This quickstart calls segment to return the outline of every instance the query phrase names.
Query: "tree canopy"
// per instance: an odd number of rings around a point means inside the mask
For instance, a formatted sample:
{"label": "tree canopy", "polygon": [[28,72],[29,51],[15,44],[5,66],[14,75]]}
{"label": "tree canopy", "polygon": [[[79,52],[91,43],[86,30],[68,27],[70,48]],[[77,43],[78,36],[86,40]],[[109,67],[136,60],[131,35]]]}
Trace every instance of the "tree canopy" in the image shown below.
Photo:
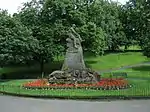
{"label": "tree canopy", "polygon": [[[124,19],[125,31],[126,34],[129,39],[130,37],[130,40],[136,40],[138,44],[139,45],[140,45],[144,53],[144,55],[148,56],[149,58],[150,54],[150,49],[149,51],[150,43],[149,45],[150,39],[150,9],[149,11],[150,7],[150,3],[149,0],[131,0],[122,8],[124,8],[123,11],[124,17],[121,19]],[[126,20],[125,18],[126,16]]]}
{"label": "tree canopy", "polygon": [[33,52],[37,52],[38,45],[38,41],[36,39],[32,37],[32,31],[23,25],[21,25],[23,24],[16,19],[9,16],[7,12],[2,10],[0,13],[0,48],[0,55],[1,65],[5,65],[9,63],[25,63],[30,60],[30,61],[33,60]]}
{"label": "tree canopy", "polygon": [[150,5],[148,0],[131,0],[124,5],[121,5],[116,2],[105,0],[33,0],[30,2],[24,3],[20,11],[17,13],[15,13],[12,18],[6,11],[2,10],[0,12],[0,53],[0,60],[4,60],[5,64],[8,63],[26,63],[34,61],[40,63],[42,72],[44,64],[53,61],[55,57],[60,55],[64,53],[65,49],[65,45],[68,31],[72,24],[76,24],[76,30],[81,36],[84,41],[82,43],[84,51],[91,52],[97,55],[103,55],[106,50],[110,50],[114,51],[120,49],[121,46],[125,46],[125,48],[131,45],[137,44],[140,45],[146,56],[150,56],[150,36],[149,38],[150,30]]}

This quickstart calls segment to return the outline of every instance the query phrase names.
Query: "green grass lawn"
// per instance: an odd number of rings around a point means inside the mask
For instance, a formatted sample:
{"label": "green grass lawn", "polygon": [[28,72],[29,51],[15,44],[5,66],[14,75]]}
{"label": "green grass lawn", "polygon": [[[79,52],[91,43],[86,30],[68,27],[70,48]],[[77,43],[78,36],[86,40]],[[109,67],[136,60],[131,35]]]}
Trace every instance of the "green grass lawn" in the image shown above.
{"label": "green grass lawn", "polygon": [[[142,55],[142,53],[138,52],[128,52],[126,53],[113,53],[102,56],[98,56],[96,57],[92,55],[85,55],[85,61],[86,65],[94,70],[98,71],[102,70],[106,70],[114,68],[118,68],[122,66],[124,66],[136,64],[143,62],[148,62],[149,60],[150,59]],[[12,67],[5,67],[0,69],[0,72],[1,74],[4,73],[11,75],[13,77],[17,77],[18,75],[27,76],[29,74],[30,74],[29,77],[33,75],[37,75],[35,77],[41,76],[38,74],[40,73],[40,69],[39,65],[34,65],[29,67],[25,66],[21,66],[17,67],[16,66]],[[63,61],[63,57],[59,57],[60,61],[55,61],[54,63],[50,64],[46,64],[44,70],[47,74],[57,69],[61,69],[61,68]]]}
{"label": "green grass lawn", "polygon": [[[133,87],[128,89],[120,90],[95,90],[87,89],[89,90],[82,89],[78,89],[60,90],[62,89],[54,90],[27,90],[21,87],[22,84],[28,82],[33,80],[6,80],[2,82],[1,80],[0,85],[0,91],[6,91],[6,92],[23,94],[32,95],[41,95],[60,96],[70,96],[68,97],[75,96],[87,96],[91,97],[98,96],[117,96],[121,95],[126,96],[150,96],[150,64],[145,66],[136,67],[132,68],[123,70],[112,71],[115,72],[127,72],[129,78],[129,83],[133,85]],[[125,53],[112,53],[102,56],[98,56],[96,57],[92,55],[85,55],[85,61],[86,65],[94,70],[100,71],[101,70],[106,70],[116,68],[118,68],[122,66],[132,65],[144,62],[148,62],[149,60],[150,59],[142,55],[142,53],[138,52],[127,52]],[[20,75],[24,76],[26,72],[26,74],[30,73],[31,75],[40,73],[40,69],[39,65],[36,65],[28,67],[26,66],[14,67],[5,67],[0,69],[0,74],[4,73],[8,74],[8,73],[14,77],[13,75]],[[59,57],[60,62],[56,61],[51,64],[46,64],[45,67],[45,71],[48,72],[52,71],[56,69],[60,69],[63,62],[64,57]],[[102,74],[102,77],[109,77],[110,73],[104,73],[106,74]],[[130,79],[131,78],[136,78],[134,79]],[[139,78],[138,80],[136,79]]]}
{"label": "green grass lawn", "polygon": [[[150,72],[130,72],[126,71],[128,72],[124,71],[114,71],[113,73],[118,72],[126,72],[128,77],[129,78],[142,79],[149,79],[150,81]],[[102,75],[101,73],[102,77],[109,78],[112,73],[107,73],[103,73]],[[121,76],[120,75],[120,77],[121,77]],[[115,78],[115,77],[114,76],[114,78]]]}
{"label": "green grass lawn", "polygon": [[146,57],[142,55],[142,53],[133,52],[129,52],[127,53],[123,53],[109,54],[104,56],[92,57],[93,56],[86,58],[85,59],[85,60],[88,66],[95,70],[105,70],[113,68],[118,68],[122,66],[124,66],[136,64],[143,62],[145,62],[149,61],[149,58]]}
{"label": "green grass lawn", "polygon": [[[150,81],[148,80],[129,80],[129,82],[134,86],[128,89],[120,90],[95,90],[87,89],[89,90],[81,89],[75,89],[63,90],[59,89],[49,90],[27,90],[21,87],[18,86],[21,85],[26,82],[31,80],[13,80],[11,81],[1,82],[0,85],[0,91],[5,91],[5,92],[21,94],[30,95],[45,96],[49,95],[50,96],[68,96],[66,97],[78,96],[82,97],[83,96],[93,97],[98,96],[130,96],[150,96]],[[1,86],[4,85],[6,86]]]}
{"label": "green grass lawn", "polygon": [[21,80],[6,80],[0,81],[0,85],[7,85],[5,84],[10,85],[14,86],[12,85],[16,86],[19,86],[23,84],[34,80],[32,79],[25,79]]}
{"label": "green grass lawn", "polygon": [[[129,78],[149,78],[150,80],[150,65],[142,65],[144,66],[133,67],[128,69],[120,70],[115,70],[112,72],[126,72],[127,73]],[[107,73],[103,74],[103,75],[108,77],[110,74],[111,73]]]}

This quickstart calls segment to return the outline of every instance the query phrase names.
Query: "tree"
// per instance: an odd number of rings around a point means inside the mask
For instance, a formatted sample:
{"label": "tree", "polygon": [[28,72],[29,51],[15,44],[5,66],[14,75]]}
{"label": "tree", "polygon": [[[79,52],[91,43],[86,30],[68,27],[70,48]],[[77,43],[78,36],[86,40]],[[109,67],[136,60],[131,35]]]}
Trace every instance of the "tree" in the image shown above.
{"label": "tree", "polygon": [[96,55],[100,55],[104,54],[105,42],[105,34],[101,27],[97,27],[96,24],[95,24],[92,22],[87,22],[89,23],[83,26],[79,29],[78,30],[78,31],[81,35],[85,41],[83,43],[83,47],[85,51],[86,49],[86,51],[94,53]]}
{"label": "tree", "polygon": [[93,22],[98,26],[96,27],[101,27],[104,32],[105,32],[105,36],[106,46],[107,46],[109,50],[114,50],[112,51],[119,49],[120,46],[124,45],[125,41],[126,41],[126,37],[124,33],[122,22],[120,20],[120,5],[114,2],[110,2],[103,0],[96,0],[94,3],[89,6],[88,15],[89,21]]}
{"label": "tree", "polygon": [[123,24],[124,31],[126,36],[127,40],[125,44],[125,48],[129,47],[128,46],[136,44],[137,46],[139,39],[137,33],[138,28],[137,30],[136,25],[136,24],[138,16],[136,15],[135,10],[135,1],[132,2],[132,4],[130,0],[129,2],[128,2],[124,5],[121,7],[120,15],[120,19]]}
{"label": "tree", "polygon": [[38,41],[32,37],[32,32],[26,27],[21,24],[17,19],[10,17],[6,11],[1,11],[0,14],[0,49],[0,54],[1,66],[3,66],[7,64],[13,64],[11,63],[18,64],[25,63],[33,60],[33,53],[36,52],[37,52],[38,45]]}
{"label": "tree", "polygon": [[126,8],[126,12],[129,12],[127,13],[126,13],[128,17],[129,18],[125,21],[127,21],[126,23],[128,24],[124,24],[128,27],[125,29],[128,29],[126,33],[126,35],[131,35],[132,32],[133,34],[134,40],[136,40],[141,47],[143,51],[144,49],[144,55],[149,56],[150,56],[149,54],[150,50],[149,52],[149,47],[150,43],[149,45],[150,37],[149,35],[150,31],[150,12],[149,7],[150,9],[150,4],[148,0],[130,0],[124,7]]}
{"label": "tree", "polygon": [[[32,36],[41,41],[45,41],[42,36],[38,34],[41,33],[41,28],[43,33],[48,31],[44,31],[45,27],[51,32],[51,34],[45,33],[44,38],[48,37],[47,36],[51,37],[53,49],[59,49],[57,51],[53,50],[53,54],[49,54],[49,56],[57,56],[63,52],[65,47],[65,41],[67,37],[66,33],[67,35],[68,29],[73,25],[71,24],[76,24],[78,31],[82,37],[85,41],[84,43],[83,41],[84,50],[88,49],[87,50],[96,54],[103,54],[104,50],[106,46],[111,50],[115,50],[119,48],[119,46],[121,46],[125,44],[126,40],[126,36],[125,36],[121,21],[120,20],[120,12],[121,8],[117,4],[113,2],[109,3],[108,1],[102,0],[60,0],[41,0],[39,1],[33,0],[30,2],[26,3],[22,9],[17,16],[21,21],[22,23],[32,30],[33,34],[34,35]],[[45,46],[43,42],[40,42],[41,46]],[[89,43],[91,44],[89,47]]]}
{"label": "tree", "polygon": [[19,19],[22,23],[32,30],[32,35],[36,40],[37,38],[39,45],[38,50],[39,51],[34,53],[34,60],[40,64],[41,72],[41,74],[44,70],[44,64],[47,63],[51,62],[53,61],[55,56],[57,53],[57,48],[55,43],[54,32],[54,25],[53,25],[50,23],[46,23],[42,15],[43,2],[45,1],[39,1],[33,0],[30,2],[25,3],[23,8],[22,9],[18,14],[14,16]]}

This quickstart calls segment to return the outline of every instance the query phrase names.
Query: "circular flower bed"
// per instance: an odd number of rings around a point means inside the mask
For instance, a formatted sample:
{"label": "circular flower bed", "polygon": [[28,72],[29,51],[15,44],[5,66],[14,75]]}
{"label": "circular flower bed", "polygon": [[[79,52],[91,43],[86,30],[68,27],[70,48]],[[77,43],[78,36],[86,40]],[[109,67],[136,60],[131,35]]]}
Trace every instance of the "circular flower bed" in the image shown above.
{"label": "circular flower bed", "polygon": [[89,89],[104,90],[113,90],[124,89],[130,87],[127,80],[120,78],[116,79],[104,78],[99,82],[94,84],[49,84],[47,79],[41,79],[30,82],[23,84],[23,87],[27,89],[70,89],[77,88],[81,89],[82,88]]}

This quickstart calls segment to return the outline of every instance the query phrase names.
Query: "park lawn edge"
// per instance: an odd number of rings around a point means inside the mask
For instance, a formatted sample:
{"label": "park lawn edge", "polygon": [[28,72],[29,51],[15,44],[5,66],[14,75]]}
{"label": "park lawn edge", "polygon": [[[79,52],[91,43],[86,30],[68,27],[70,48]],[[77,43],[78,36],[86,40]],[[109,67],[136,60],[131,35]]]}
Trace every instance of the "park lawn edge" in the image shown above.
{"label": "park lawn edge", "polygon": [[5,95],[14,96],[26,98],[34,98],[38,99],[36,98],[49,99],[59,99],[70,100],[68,99],[77,100],[132,100],[136,99],[136,100],[140,99],[138,100],[143,99],[141,100],[146,99],[150,99],[150,96],[127,96],[123,95],[117,96],[61,96],[47,95],[48,96],[42,95],[35,95],[23,94],[19,94],[7,92],[0,91],[0,95]]}
{"label": "park lawn edge", "polygon": [[[70,90],[62,89],[52,90],[54,91],[47,90],[49,91],[43,90],[26,90],[22,88],[19,88],[23,86],[17,86],[11,85],[10,88],[7,88],[3,91],[1,87],[0,93],[4,94],[5,95],[17,96],[24,97],[42,98],[46,98],[67,99],[107,99],[111,100],[116,99],[150,99],[150,86],[147,85],[148,82],[141,85],[136,86],[140,88],[137,89],[136,87],[135,90],[131,90],[135,88],[128,89],[122,90],[96,90],[74,89]],[[137,82],[133,82],[133,84],[139,83]],[[4,84],[0,84],[2,88],[2,86]],[[12,88],[13,86],[18,88]],[[83,93],[84,91],[85,93],[85,94]],[[7,85],[6,83],[5,85]],[[110,91],[110,95],[109,93]],[[146,88],[143,88],[144,87]],[[133,92],[130,92],[131,91]],[[145,92],[142,92],[143,91]],[[138,94],[135,94],[136,93]]]}

